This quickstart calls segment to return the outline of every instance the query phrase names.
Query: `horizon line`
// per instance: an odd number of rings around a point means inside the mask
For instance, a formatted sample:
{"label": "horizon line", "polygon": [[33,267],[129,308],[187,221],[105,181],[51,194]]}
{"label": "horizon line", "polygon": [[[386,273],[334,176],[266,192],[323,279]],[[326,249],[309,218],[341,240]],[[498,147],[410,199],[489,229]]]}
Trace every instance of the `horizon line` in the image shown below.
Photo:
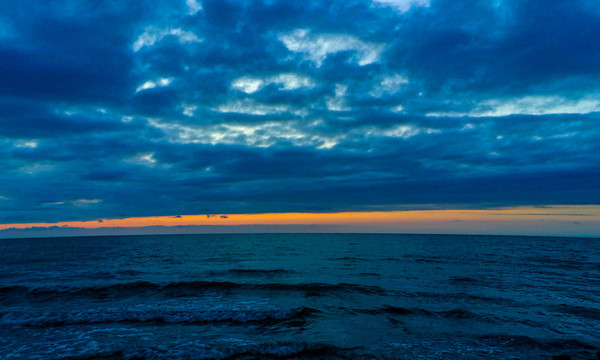
{"label": "horizon line", "polygon": [[173,215],[73,221],[0,224],[0,237],[9,233],[56,231],[68,232],[76,229],[91,232],[114,231],[121,230],[126,233],[155,230],[159,227],[174,229],[185,227],[205,227],[231,229],[241,226],[270,227],[264,231],[271,232],[275,229],[301,227],[292,231],[307,230],[307,225],[331,233],[333,229],[343,233],[422,233],[426,232],[454,234],[458,233],[473,234],[568,236],[600,236],[600,205],[552,205],[543,207],[535,206],[500,207],[487,209],[459,209],[325,212],[319,213],[309,212],[234,214]]}

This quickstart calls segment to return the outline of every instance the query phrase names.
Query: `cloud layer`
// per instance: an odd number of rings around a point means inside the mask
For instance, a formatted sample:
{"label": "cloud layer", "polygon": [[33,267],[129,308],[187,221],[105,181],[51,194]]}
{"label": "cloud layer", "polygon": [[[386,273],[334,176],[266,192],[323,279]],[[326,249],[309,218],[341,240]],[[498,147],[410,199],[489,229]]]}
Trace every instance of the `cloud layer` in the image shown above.
{"label": "cloud layer", "polygon": [[600,5],[587,1],[492,1],[467,7],[454,1],[268,1],[182,0],[178,2],[96,2],[65,0],[44,4],[27,0],[7,4],[0,21],[0,223],[81,220],[138,216],[187,214],[417,209],[432,206],[442,208],[486,208],[500,205],[600,204],[600,67]]}

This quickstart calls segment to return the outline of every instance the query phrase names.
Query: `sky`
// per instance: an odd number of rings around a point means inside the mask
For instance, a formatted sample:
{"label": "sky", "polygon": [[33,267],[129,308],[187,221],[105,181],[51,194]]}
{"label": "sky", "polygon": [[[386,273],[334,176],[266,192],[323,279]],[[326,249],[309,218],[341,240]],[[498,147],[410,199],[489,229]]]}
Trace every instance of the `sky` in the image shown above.
{"label": "sky", "polygon": [[[355,231],[501,233],[548,234],[600,236],[600,5],[594,0],[499,0],[477,1],[433,0],[347,0],[333,1],[219,0],[140,1],[59,0],[48,2],[23,0],[3,3],[0,15],[0,237],[70,233],[65,227],[81,229],[103,227],[110,233],[128,232],[123,228],[143,227],[147,231],[205,231],[280,231]],[[370,221],[348,222],[349,213]]]}

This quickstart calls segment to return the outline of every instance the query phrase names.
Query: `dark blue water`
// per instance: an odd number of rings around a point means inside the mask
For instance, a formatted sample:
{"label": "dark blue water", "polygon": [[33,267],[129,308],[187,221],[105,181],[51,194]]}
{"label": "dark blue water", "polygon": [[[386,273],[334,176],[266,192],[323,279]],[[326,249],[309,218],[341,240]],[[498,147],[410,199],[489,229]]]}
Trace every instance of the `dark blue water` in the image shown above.
{"label": "dark blue water", "polygon": [[588,359],[600,348],[600,239],[490,236],[259,234],[235,235],[136,236],[0,240],[0,359],[463,359],[550,359],[553,354],[569,354],[575,359]]}

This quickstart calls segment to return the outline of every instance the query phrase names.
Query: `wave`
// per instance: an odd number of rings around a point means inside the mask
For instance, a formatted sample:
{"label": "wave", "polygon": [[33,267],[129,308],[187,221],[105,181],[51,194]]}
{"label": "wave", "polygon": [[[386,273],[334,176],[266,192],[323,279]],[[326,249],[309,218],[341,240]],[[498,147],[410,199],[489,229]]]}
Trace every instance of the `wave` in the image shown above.
{"label": "wave", "polygon": [[593,350],[597,349],[600,344],[592,344],[575,339],[535,339],[525,335],[491,334],[479,336],[480,340],[514,348],[538,348],[547,351],[554,351],[574,349],[578,349]]}
{"label": "wave", "polygon": [[546,268],[549,267],[556,269],[567,270],[574,270],[579,271],[583,269],[581,268],[591,269],[599,265],[595,262],[591,262],[582,260],[569,259],[565,258],[559,258],[549,255],[540,255],[538,256],[531,256],[524,259],[526,261],[537,265],[541,265]]}
{"label": "wave", "polygon": [[382,275],[381,274],[372,272],[362,272],[364,273],[359,273],[358,276],[374,276],[378,277]]}
{"label": "wave", "polygon": [[71,287],[59,285],[32,288],[18,285],[0,287],[0,299],[29,297],[43,300],[54,297],[67,295],[72,296],[91,297],[96,299],[117,298],[136,296],[160,295],[170,297],[195,296],[202,292],[219,291],[274,291],[303,292],[307,295],[318,296],[336,292],[347,292],[369,294],[382,294],[386,292],[383,288],[376,286],[342,283],[335,284],[321,283],[302,283],[298,284],[280,283],[241,283],[226,281],[198,281],[174,282],[158,284],[146,281],[138,281],[129,283],[120,283],[102,286],[84,287]]}
{"label": "wave", "polygon": [[560,304],[561,305],[550,306],[549,309],[559,312],[594,320],[600,320],[600,309],[580,306],[576,305]]}
{"label": "wave", "polygon": [[407,316],[417,315],[451,319],[472,319],[489,323],[499,323],[500,319],[494,315],[480,314],[463,309],[457,308],[449,310],[437,311],[429,310],[421,308],[407,308],[396,306],[388,306],[390,305],[379,308],[369,309],[353,309],[348,311],[352,313],[359,313],[371,315],[384,315]]}
{"label": "wave", "polygon": [[398,258],[392,257],[387,257],[385,258],[379,258],[378,261],[388,261],[397,262],[401,262],[404,261]]}
{"label": "wave", "polygon": [[473,303],[477,304],[486,303],[520,308],[530,306],[512,299],[500,297],[493,297],[478,295],[466,292],[439,293],[435,292],[416,292],[414,293],[403,293],[403,296],[407,297],[433,299],[445,302],[449,299],[456,300],[465,303]]}
{"label": "wave", "polygon": [[292,270],[278,269],[230,269],[226,271],[228,272],[226,273],[242,274],[254,274],[261,275],[282,274],[291,274],[296,272]]}
{"label": "wave", "polygon": [[256,359],[322,359],[326,358],[347,359],[372,359],[372,357],[366,358],[357,354],[351,354],[356,348],[343,348],[331,345],[316,343],[283,343],[261,344],[239,344],[207,345],[200,343],[188,343],[187,346],[175,346],[168,349],[156,347],[143,348],[77,355],[56,358],[56,360],[86,360],[99,359],[122,360],[159,360],[163,359],[176,360],[190,359],[203,360]]}
{"label": "wave", "polygon": [[355,256],[344,256],[346,257],[329,258],[326,260],[335,261],[339,261],[356,262],[360,261],[367,262],[371,262],[374,260]]}
{"label": "wave", "polygon": [[[410,344],[391,343],[396,346],[393,352],[377,353],[369,354],[367,349],[360,347],[347,348],[321,343],[286,343],[282,342],[258,344],[239,339],[229,339],[230,341],[207,345],[199,341],[192,341],[185,343],[178,343],[167,346],[137,347],[129,349],[85,353],[76,355],[60,356],[55,360],[96,360],[100,359],[111,360],[193,360],[207,360],[292,359],[347,359],[356,360],[432,358],[448,358],[457,359],[467,358],[462,352],[459,344],[459,352],[454,354],[452,350],[437,351],[420,346],[415,353]],[[589,350],[595,350],[587,344],[571,340],[538,340],[525,336],[494,335],[481,337],[484,342],[489,343],[493,347],[483,349],[479,353],[487,358],[498,345],[509,343],[516,348],[533,349],[541,349],[551,352],[557,352],[561,350],[575,350],[589,354]],[[469,346],[467,353],[478,350]],[[509,358],[518,358],[513,355]],[[497,358],[506,358],[502,356]]]}
{"label": "wave", "polygon": [[411,259],[412,259],[413,262],[418,263],[436,263],[440,264],[443,263],[447,263],[447,260],[444,259],[438,256],[428,256],[417,254],[407,254],[402,257],[404,258]]}
{"label": "wave", "polygon": [[450,276],[452,277],[448,278],[447,282],[458,285],[462,284],[469,285],[484,286],[489,285],[489,282],[485,280],[472,277],[464,276]]}
{"label": "wave", "polygon": [[381,308],[367,309],[353,309],[348,311],[352,313],[359,313],[371,315],[413,315],[417,314],[420,310],[410,309],[401,307],[393,306],[385,306]]}
{"label": "wave", "polygon": [[294,321],[301,325],[311,315],[320,311],[306,307],[296,307],[298,308],[284,309],[254,310],[250,309],[231,309],[225,310],[217,309],[170,308],[163,309],[153,308],[119,308],[97,309],[64,313],[43,313],[33,314],[21,312],[8,312],[0,313],[0,326],[52,327],[59,326],[116,323],[159,323],[182,324],[224,323],[241,324],[250,323],[269,324]]}
{"label": "wave", "polygon": [[9,286],[0,286],[0,296],[2,295],[16,293],[25,293],[29,291],[30,290],[28,287],[19,285],[13,285]]}

